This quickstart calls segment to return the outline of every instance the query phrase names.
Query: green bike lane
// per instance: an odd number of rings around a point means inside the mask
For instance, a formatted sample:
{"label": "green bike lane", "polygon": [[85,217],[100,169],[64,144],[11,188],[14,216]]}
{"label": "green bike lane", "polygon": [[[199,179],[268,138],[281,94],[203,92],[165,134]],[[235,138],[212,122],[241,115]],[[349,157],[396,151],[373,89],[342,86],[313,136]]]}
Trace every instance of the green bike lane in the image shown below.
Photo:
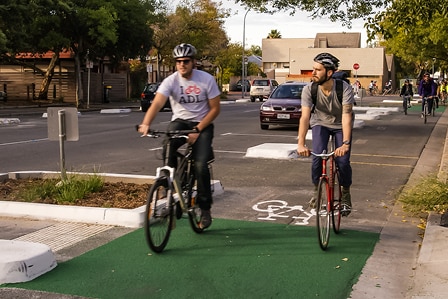
{"label": "green bike lane", "polygon": [[337,235],[332,234],[329,248],[325,252],[319,249],[315,227],[291,225],[267,222],[214,219],[211,229],[201,234],[194,233],[190,227],[187,219],[178,220],[165,251],[160,254],[152,253],[144,241],[144,231],[140,229],[134,231],[58,265],[55,269],[29,282],[16,284],[7,284],[2,287],[32,290],[90,298],[315,298],[347,298],[351,291],[352,286],[357,280],[379,237],[377,233],[364,232],[344,229]]}

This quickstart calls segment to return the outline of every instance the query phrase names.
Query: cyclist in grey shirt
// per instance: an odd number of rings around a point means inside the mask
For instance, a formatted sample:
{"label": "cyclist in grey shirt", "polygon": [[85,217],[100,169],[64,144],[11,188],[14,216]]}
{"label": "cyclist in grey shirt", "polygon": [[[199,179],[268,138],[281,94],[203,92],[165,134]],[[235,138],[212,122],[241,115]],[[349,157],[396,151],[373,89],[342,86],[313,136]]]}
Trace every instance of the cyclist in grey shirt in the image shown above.
{"label": "cyclist in grey shirt", "polygon": [[[348,83],[343,82],[343,92],[342,101],[338,100],[336,88],[336,81],[332,77],[339,65],[339,59],[328,53],[322,53],[317,55],[314,59],[312,78],[312,82],[305,86],[302,92],[301,102],[302,104],[302,114],[300,120],[298,134],[298,146],[297,151],[300,156],[309,156],[310,152],[305,143],[305,139],[307,131],[311,126],[312,134],[312,148],[314,153],[320,153],[327,148],[330,135],[334,136],[336,144],[335,156],[340,175],[340,183],[342,186],[342,208],[341,212],[343,216],[348,216],[352,208],[350,189],[352,182],[352,170],[350,162],[353,121],[354,123],[353,106],[355,101],[352,88]],[[315,187],[315,193],[310,203],[313,207],[316,197],[317,185],[322,172],[322,164],[318,157],[313,156],[312,171],[312,181]],[[312,83],[318,84],[316,102],[313,106],[311,91]]]}

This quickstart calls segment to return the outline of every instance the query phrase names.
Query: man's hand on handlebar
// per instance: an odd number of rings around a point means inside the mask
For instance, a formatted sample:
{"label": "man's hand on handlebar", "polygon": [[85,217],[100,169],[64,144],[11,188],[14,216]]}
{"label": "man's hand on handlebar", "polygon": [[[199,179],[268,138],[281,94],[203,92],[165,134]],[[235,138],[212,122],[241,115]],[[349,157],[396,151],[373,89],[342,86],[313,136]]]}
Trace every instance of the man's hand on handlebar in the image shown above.
{"label": "man's hand on handlebar", "polygon": [[139,125],[137,125],[137,131],[141,133],[143,134],[141,135],[147,135],[149,133],[149,129],[150,129],[149,125],[141,124]]}

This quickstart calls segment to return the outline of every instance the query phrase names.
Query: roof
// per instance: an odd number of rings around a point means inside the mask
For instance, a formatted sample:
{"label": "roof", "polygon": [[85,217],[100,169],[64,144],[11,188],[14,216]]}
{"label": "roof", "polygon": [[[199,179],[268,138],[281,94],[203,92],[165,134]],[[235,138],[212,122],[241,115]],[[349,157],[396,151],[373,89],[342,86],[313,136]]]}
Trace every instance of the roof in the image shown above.
{"label": "roof", "polygon": [[344,32],[339,33],[317,33],[314,42],[314,47],[317,48],[361,48],[361,32],[350,32],[352,33]]}

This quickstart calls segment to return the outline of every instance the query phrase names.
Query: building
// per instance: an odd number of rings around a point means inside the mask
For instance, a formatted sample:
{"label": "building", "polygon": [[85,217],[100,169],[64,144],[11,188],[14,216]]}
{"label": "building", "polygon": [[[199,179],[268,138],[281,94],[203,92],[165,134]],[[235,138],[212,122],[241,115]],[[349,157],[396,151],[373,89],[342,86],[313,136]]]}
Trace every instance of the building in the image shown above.
{"label": "building", "polygon": [[[290,80],[309,82],[311,78],[313,59],[316,55],[322,52],[329,52],[340,59],[340,70],[346,72],[351,82],[354,82],[357,78],[363,87],[367,87],[371,80],[377,81],[380,91],[388,80],[392,79],[395,85],[395,69],[393,56],[385,54],[385,48],[361,48],[361,33],[319,33],[313,38],[296,38],[262,39],[262,52],[263,70],[270,78],[274,78],[280,83]],[[360,67],[355,71],[355,64]],[[392,86],[395,89],[397,85]]]}

